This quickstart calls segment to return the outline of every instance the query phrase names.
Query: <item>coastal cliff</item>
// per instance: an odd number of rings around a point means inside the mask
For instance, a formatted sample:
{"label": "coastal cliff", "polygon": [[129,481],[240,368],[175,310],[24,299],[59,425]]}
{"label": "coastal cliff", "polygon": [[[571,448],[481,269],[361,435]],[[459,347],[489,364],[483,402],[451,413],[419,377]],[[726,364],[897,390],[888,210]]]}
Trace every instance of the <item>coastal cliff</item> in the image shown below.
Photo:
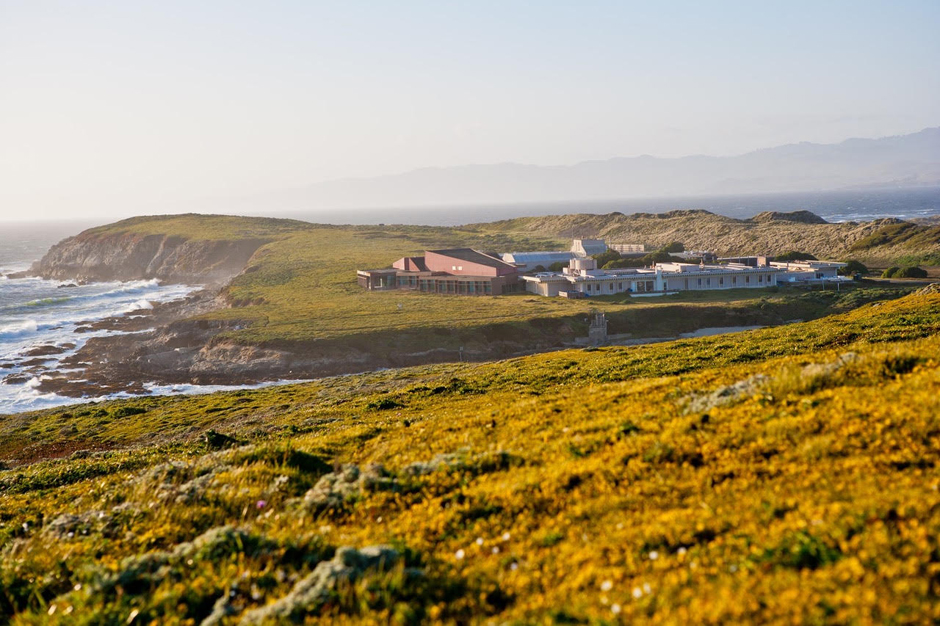
{"label": "coastal cliff", "polygon": [[134,233],[122,233],[71,237],[53,246],[45,256],[31,268],[30,273],[49,279],[69,279],[83,281],[123,281],[145,279],[157,279],[169,282],[197,284],[222,284],[243,270],[251,257],[267,241],[263,239],[250,239],[237,241],[217,240],[187,240],[177,236],[155,235],[141,235]]}
{"label": "coastal cliff", "polygon": [[242,271],[259,248],[287,233],[303,227],[302,223],[289,220],[276,220],[222,216],[182,215],[181,216],[139,217],[86,231],[57,243],[27,273],[49,279],[88,281],[120,281],[154,279],[176,283],[222,285]]}

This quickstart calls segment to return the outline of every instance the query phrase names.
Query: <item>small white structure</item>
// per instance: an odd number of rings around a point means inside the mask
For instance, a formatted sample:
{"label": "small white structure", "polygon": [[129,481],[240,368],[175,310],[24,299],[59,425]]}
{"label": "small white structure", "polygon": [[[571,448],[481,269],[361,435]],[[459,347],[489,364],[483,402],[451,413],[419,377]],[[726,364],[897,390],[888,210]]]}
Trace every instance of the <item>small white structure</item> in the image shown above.
{"label": "small white structure", "polygon": [[592,239],[574,239],[570,250],[576,257],[589,257],[597,254],[601,254],[607,251],[608,247],[604,240]]}
{"label": "small white structure", "polygon": [[790,282],[829,281],[841,279],[837,271],[848,264],[842,262],[826,261],[808,261],[776,262],[772,261],[767,265],[787,272],[780,278],[781,282],[785,281]]}
{"label": "small white structure", "polygon": [[644,244],[610,243],[612,244],[608,244],[608,248],[617,252],[623,255],[630,255],[643,254],[646,252]]}

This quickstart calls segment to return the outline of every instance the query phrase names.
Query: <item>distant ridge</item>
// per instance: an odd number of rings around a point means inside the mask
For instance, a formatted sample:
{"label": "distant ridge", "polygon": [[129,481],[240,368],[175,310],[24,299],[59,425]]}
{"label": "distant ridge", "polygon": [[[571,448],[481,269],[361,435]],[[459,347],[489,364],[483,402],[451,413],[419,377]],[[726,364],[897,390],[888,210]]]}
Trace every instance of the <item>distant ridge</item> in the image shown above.
{"label": "distant ridge", "polygon": [[750,220],[756,222],[767,222],[780,221],[810,224],[828,224],[826,220],[810,211],[802,210],[790,212],[765,211],[756,215]]}
{"label": "distant ridge", "polygon": [[318,209],[419,207],[526,202],[550,202],[813,191],[883,187],[911,187],[940,185],[940,126],[908,135],[875,139],[850,139],[837,144],[799,143],[764,149],[733,157],[692,156],[677,158],[638,157],[588,161],[568,166],[540,166],[511,163],[421,169],[389,176],[337,180],[225,202],[227,209],[281,211]]}

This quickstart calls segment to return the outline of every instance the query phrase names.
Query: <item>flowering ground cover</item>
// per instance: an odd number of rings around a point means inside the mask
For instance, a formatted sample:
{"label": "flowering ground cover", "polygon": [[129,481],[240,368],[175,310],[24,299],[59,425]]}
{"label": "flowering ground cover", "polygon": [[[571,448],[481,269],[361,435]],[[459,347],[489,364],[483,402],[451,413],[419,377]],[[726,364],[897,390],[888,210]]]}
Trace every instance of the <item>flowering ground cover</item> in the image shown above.
{"label": "flowering ground cover", "polygon": [[139,623],[243,624],[296,622],[715,623],[744,622],[922,623],[940,620],[940,294],[923,293],[872,304],[812,322],[647,346],[562,351],[492,363],[427,366],[211,396],[136,399],[0,418],[0,620],[16,624]]}

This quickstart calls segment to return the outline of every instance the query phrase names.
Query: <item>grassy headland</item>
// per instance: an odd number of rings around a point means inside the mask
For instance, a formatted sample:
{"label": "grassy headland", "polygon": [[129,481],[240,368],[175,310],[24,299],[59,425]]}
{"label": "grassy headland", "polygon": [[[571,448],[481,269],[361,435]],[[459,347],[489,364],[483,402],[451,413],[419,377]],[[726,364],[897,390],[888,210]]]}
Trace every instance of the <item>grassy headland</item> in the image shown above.
{"label": "grassy headland", "polygon": [[[368,621],[652,622],[702,621],[927,622],[938,619],[940,586],[940,395],[940,295],[934,293],[881,302],[808,323],[651,346],[556,352],[495,363],[428,366],[213,396],[145,398],[0,418],[0,562],[0,613],[14,623],[122,623],[136,621],[251,623],[306,616],[343,622]],[[398,556],[383,561],[337,548],[394,545]]]}
{"label": "grassy headland", "polygon": [[[611,333],[630,334],[633,339],[671,337],[705,327],[774,325],[797,319],[813,319],[875,300],[901,296],[896,288],[852,290],[838,294],[783,288],[775,290],[725,290],[708,293],[686,293],[661,298],[597,297],[584,300],[539,297],[524,293],[511,296],[455,297],[402,291],[365,293],[355,282],[355,269],[387,267],[400,256],[420,254],[426,249],[466,246],[488,251],[565,249],[573,217],[529,219],[461,227],[381,226],[326,226],[288,220],[189,215],[138,218],[91,230],[61,246],[58,253],[68,267],[84,268],[86,258],[106,273],[111,265],[101,263],[101,248],[114,259],[129,258],[138,267],[151,268],[150,256],[157,255],[165,272],[192,275],[199,260],[238,268],[222,290],[221,306],[144,341],[118,339],[89,344],[77,360],[93,364],[82,372],[49,378],[43,387],[50,390],[74,388],[73,378],[132,386],[140,381],[233,383],[286,377],[301,378],[461,359],[483,360],[569,346],[587,334],[588,314],[593,308],[607,313]],[[685,212],[655,219],[664,224],[697,222],[704,231],[720,216]],[[578,216],[587,229],[624,216]],[[844,229],[845,225],[799,224],[800,228]],[[794,224],[762,218],[761,224]],[[129,256],[121,252],[129,247],[137,251]]]}

